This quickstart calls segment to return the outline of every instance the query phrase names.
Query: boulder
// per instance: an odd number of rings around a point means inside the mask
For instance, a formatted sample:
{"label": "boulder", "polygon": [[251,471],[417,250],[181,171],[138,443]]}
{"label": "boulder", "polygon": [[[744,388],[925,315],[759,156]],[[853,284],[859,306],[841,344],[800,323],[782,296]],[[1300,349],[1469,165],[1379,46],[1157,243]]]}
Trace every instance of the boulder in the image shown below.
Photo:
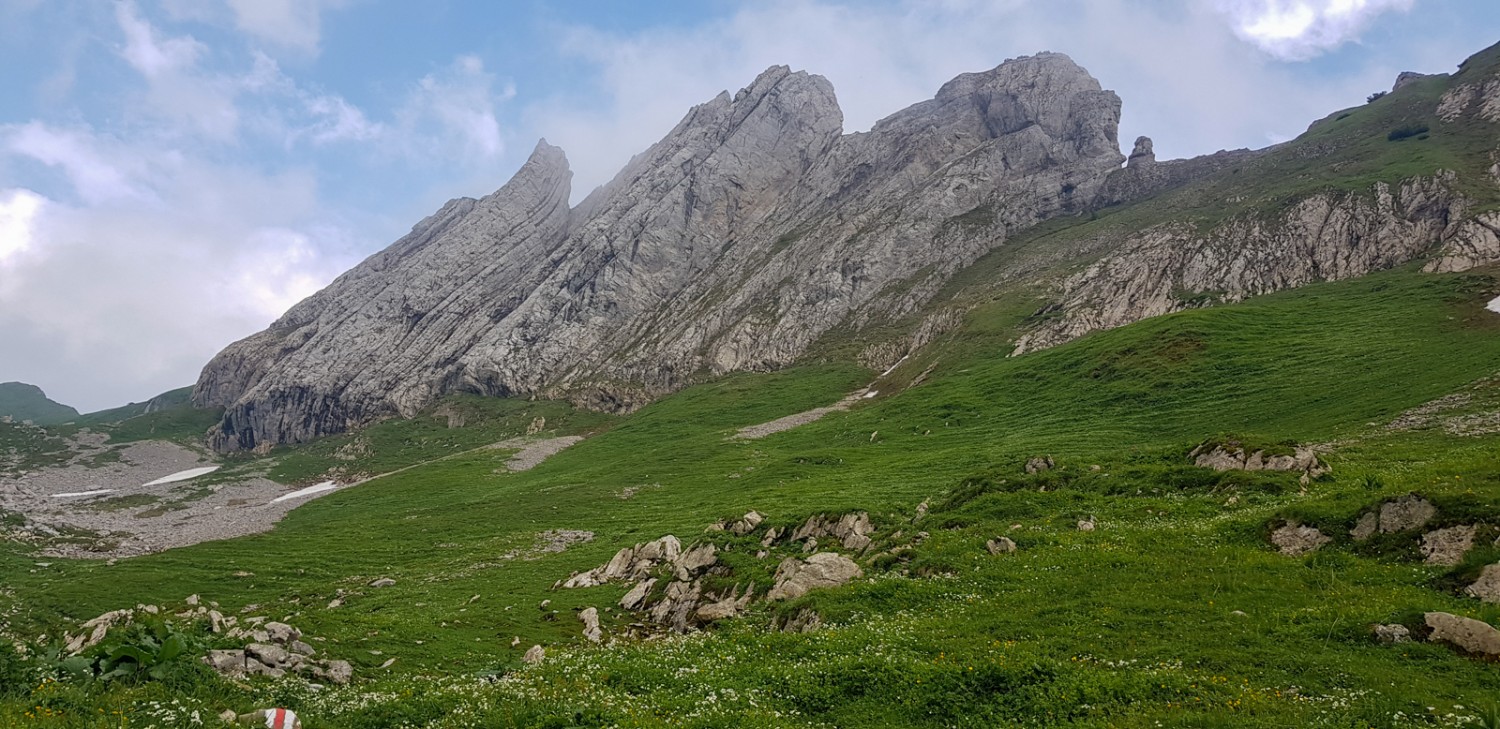
{"label": "boulder", "polygon": [[1077,529],[1080,531],[1090,532],[1096,530],[1096,521],[1091,517],[1079,520],[1077,523]]}
{"label": "boulder", "polygon": [[330,660],[322,663],[320,667],[314,669],[313,674],[318,677],[338,685],[347,685],[353,678],[353,666],[346,661],[338,660]]}
{"label": "boulder", "polygon": [[545,649],[539,645],[534,645],[525,653],[522,660],[528,664],[536,664],[541,662],[545,656]]}
{"label": "boulder", "polygon": [[316,649],[307,643],[298,640],[291,642],[288,648],[292,653],[304,656],[312,656],[317,653]]}
{"label": "boulder", "polygon": [[1330,537],[1313,527],[1302,525],[1295,522],[1289,522],[1271,533],[1270,539],[1273,544],[1278,547],[1281,553],[1290,556],[1298,556],[1315,551],[1331,541]]}
{"label": "boulder", "polygon": [[1016,552],[1018,548],[1015,542],[1011,539],[1007,537],[1002,536],[987,541],[986,546],[987,551],[992,555],[1008,554]]}
{"label": "boulder", "polygon": [[728,526],[728,531],[736,535],[742,536],[751,533],[764,521],[764,516],[753,510],[746,514],[739,520],[732,523]]}
{"label": "boulder", "polygon": [[778,621],[777,628],[780,632],[793,633],[810,633],[821,627],[822,621],[820,614],[813,610],[804,608],[782,621]]}
{"label": "boulder", "polygon": [[1033,474],[1052,469],[1056,464],[1050,456],[1038,456],[1027,459],[1024,469],[1027,474]]}
{"label": "boulder", "polygon": [[1263,450],[1247,451],[1236,443],[1216,444],[1210,449],[1206,443],[1196,448],[1189,454],[1195,465],[1220,471],[1232,470],[1301,472],[1301,482],[1305,484],[1331,470],[1327,465],[1320,460],[1313,448],[1295,447],[1293,454],[1268,454]]}
{"label": "boulder", "polygon": [[1379,519],[1378,510],[1364,513],[1358,520],[1355,526],[1350,532],[1351,537],[1356,541],[1365,541],[1377,532],[1379,523]]}
{"label": "boulder", "polygon": [[825,537],[837,539],[845,548],[857,551],[867,549],[871,542],[870,536],[875,530],[866,512],[851,512],[835,519],[826,515],[815,515],[807,519],[791,536],[792,541],[806,540],[815,545],[816,538]]}
{"label": "boulder", "polygon": [[202,660],[214,670],[222,675],[231,676],[244,675],[246,668],[246,655],[244,650],[211,650]]}
{"label": "boulder", "polygon": [[1488,603],[1500,603],[1500,562],[1483,567],[1478,579],[1464,590],[1465,594]]}
{"label": "boulder", "polygon": [[300,665],[301,659],[280,646],[266,643],[251,643],[245,647],[245,655],[271,667],[280,668],[290,667],[294,664]]}
{"label": "boulder", "polygon": [[1428,565],[1453,566],[1459,564],[1473,546],[1475,527],[1471,525],[1462,525],[1432,531],[1422,536],[1420,548]]}
{"label": "boulder", "polygon": [[812,554],[804,560],[789,557],[781,563],[775,576],[774,585],[766,598],[770,600],[794,599],[814,590],[840,586],[864,574],[858,565],[845,556],[828,552]]}
{"label": "boulder", "polygon": [[289,625],[279,622],[269,622],[264,624],[263,628],[272,642],[283,645],[288,645],[293,642],[301,639],[302,635],[301,631]]}
{"label": "boulder", "polygon": [[1381,624],[1373,626],[1373,632],[1378,642],[1386,645],[1410,642],[1411,638],[1409,629],[1405,626],[1400,624]]}
{"label": "boulder", "polygon": [[1378,530],[1382,533],[1393,533],[1422,527],[1436,515],[1436,507],[1424,498],[1413,493],[1394,500],[1383,503],[1379,509]]}
{"label": "boulder", "polygon": [[647,598],[657,581],[654,577],[640,582],[623,596],[619,602],[621,607],[627,610],[636,610],[643,607]]}
{"label": "boulder", "polygon": [[680,580],[687,580],[717,563],[717,550],[713,544],[704,544],[682,553],[675,563],[675,575]]}
{"label": "boulder", "polygon": [[598,610],[593,607],[589,607],[579,613],[579,618],[584,626],[584,637],[590,641],[597,643],[602,640],[603,635],[599,620]]}
{"label": "boulder", "polygon": [[1425,622],[1431,630],[1428,640],[1432,642],[1441,642],[1450,644],[1467,653],[1492,658],[1500,658],[1500,630],[1484,622],[1443,612],[1430,612],[1425,614]]}

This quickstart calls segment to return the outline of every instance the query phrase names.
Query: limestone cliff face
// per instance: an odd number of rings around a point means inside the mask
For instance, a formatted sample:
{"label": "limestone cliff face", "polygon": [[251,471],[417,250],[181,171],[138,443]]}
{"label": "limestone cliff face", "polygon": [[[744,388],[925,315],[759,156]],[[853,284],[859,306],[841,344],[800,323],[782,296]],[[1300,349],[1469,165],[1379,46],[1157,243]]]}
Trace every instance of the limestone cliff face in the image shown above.
{"label": "limestone cliff face", "polygon": [[447,392],[568,397],[594,407],[626,410],[713,373],[785,366],[831,329],[899,316],[924,304],[951,275],[1005,240],[1008,233],[1055,215],[1085,210],[1123,159],[1115,139],[1121,101],[1065,56],[1041,53],[953,79],[933,98],[882,120],[868,133],[845,135],[832,87],[822,78],[775,66],[733,97],[725,93],[693,109],[674,130],[575,208],[569,209],[570,175],[563,152],[543,142],[511,181],[487,198],[453,200],[402,238],[294,308],[268,329],[230,346],[207,365],[194,391],[194,403],[227,409],[209,442],[223,452],[305,440],[392,416],[413,414]]}

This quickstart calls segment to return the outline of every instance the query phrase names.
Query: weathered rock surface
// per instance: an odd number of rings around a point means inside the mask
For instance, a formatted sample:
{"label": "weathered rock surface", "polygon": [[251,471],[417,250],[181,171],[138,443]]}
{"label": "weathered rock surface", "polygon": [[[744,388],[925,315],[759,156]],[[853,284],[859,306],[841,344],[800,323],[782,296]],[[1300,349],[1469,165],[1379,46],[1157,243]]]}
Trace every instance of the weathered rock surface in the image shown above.
{"label": "weathered rock surface", "polygon": [[1464,593],[1488,603],[1500,603],[1500,563],[1484,566],[1475,582],[1465,588]]}
{"label": "weathered rock surface", "polygon": [[1374,626],[1373,632],[1378,642],[1389,645],[1410,642],[1411,638],[1410,631],[1406,626],[1399,624],[1382,624]]}
{"label": "weathered rock surface", "polygon": [[1216,470],[1278,471],[1301,472],[1303,484],[1329,471],[1329,467],[1320,460],[1313,449],[1305,447],[1296,447],[1293,454],[1270,455],[1263,450],[1248,451],[1236,445],[1215,444],[1211,449],[1205,444],[1190,452],[1189,457],[1194,459],[1195,465]]}
{"label": "weathered rock surface", "polygon": [[599,616],[597,608],[589,607],[579,613],[579,619],[584,625],[584,637],[588,640],[596,643],[601,641],[603,636],[602,628],[600,624]]}
{"label": "weathered rock surface", "polygon": [[862,569],[847,557],[832,552],[821,552],[809,556],[805,560],[789,557],[778,567],[774,585],[767,595],[770,600],[794,599],[814,590],[840,586],[862,575]]}
{"label": "weathered rock surface", "polygon": [[1500,657],[1500,631],[1487,623],[1469,618],[1442,612],[1430,612],[1425,614],[1425,623],[1431,630],[1428,640],[1432,642],[1441,642],[1450,644],[1467,653],[1490,658]]}
{"label": "weathered rock surface", "polygon": [[1364,541],[1377,532],[1382,533],[1392,533],[1420,528],[1426,525],[1437,513],[1436,507],[1424,498],[1415,494],[1410,494],[1382,503],[1377,510],[1368,512],[1362,515],[1351,532],[1351,536],[1357,541]]}
{"label": "weathered rock surface", "polygon": [[1281,553],[1290,556],[1300,556],[1317,550],[1331,541],[1330,537],[1313,527],[1294,523],[1288,523],[1272,532],[1270,539],[1273,544],[1278,547]]}
{"label": "weathered rock surface", "polygon": [[[573,209],[568,207],[571,174],[562,151],[543,142],[512,180],[488,198],[453,200],[395,243],[298,305],[265,331],[230,346],[206,367],[194,391],[194,404],[227,409],[210,442],[221,451],[252,449],[264,443],[299,442],[392,415],[411,416],[446,392],[565,397],[594,408],[627,410],[692,382],[695,374],[776,368],[790,363],[831,327],[894,320],[926,302],[953,273],[1004,241],[1008,234],[1053,216],[1086,210],[1122,159],[1116,137],[1120,100],[1064,55],[1043,53],[954,78],[932,98],[879,121],[869,132],[845,135],[832,88],[823,78],[774,66],[734,96],[725,93],[693,109],[675,129]],[[898,282],[905,294],[880,296]]]}
{"label": "weathered rock surface", "polygon": [[1446,566],[1458,565],[1473,546],[1475,527],[1471,525],[1461,525],[1432,531],[1422,536],[1420,548],[1427,564]]}
{"label": "weathered rock surface", "polygon": [[810,517],[791,534],[790,541],[804,541],[815,546],[818,538],[834,538],[845,548],[858,551],[868,548],[872,541],[870,536],[875,530],[866,512],[852,512],[841,516],[817,515]]}

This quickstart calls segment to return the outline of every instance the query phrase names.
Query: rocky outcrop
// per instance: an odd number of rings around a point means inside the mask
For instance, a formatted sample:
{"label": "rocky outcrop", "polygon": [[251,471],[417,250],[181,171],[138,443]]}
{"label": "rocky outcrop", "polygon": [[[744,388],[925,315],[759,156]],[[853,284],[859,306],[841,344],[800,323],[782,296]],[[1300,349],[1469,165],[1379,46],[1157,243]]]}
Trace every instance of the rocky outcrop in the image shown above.
{"label": "rocky outcrop", "polygon": [[1399,73],[1393,84],[1391,91],[1393,93],[1399,91],[1403,88],[1423,79],[1430,78],[1434,76],[1433,74],[1426,74],[1409,71],[1404,71]]}
{"label": "rocky outcrop", "polygon": [[1125,167],[1111,173],[1101,191],[1096,204],[1101,207],[1121,204],[1144,198],[1203,179],[1224,169],[1232,167],[1258,156],[1262,153],[1246,149],[1220,151],[1213,154],[1186,159],[1161,161],[1156,160],[1152,138],[1143,136],[1137,138]]}
{"label": "rocky outcrop", "polygon": [[1329,467],[1318,458],[1316,451],[1306,447],[1295,447],[1291,454],[1282,453],[1276,454],[1267,453],[1264,449],[1249,450],[1236,443],[1205,443],[1188,453],[1195,465],[1220,471],[1232,470],[1297,472],[1301,474],[1301,480],[1305,485],[1313,479],[1330,471]]}
{"label": "rocky outcrop", "polygon": [[194,390],[194,404],[226,410],[210,441],[221,452],[310,439],[390,416],[411,416],[445,393],[565,397],[589,407],[626,411],[708,375],[784,367],[835,326],[858,328],[908,315],[931,298],[952,274],[1003,242],[1010,233],[1053,216],[1087,210],[1122,159],[1116,137],[1120,100],[1064,55],[1043,53],[954,78],[931,99],[889,116],[864,133],[841,135],[842,118],[829,83],[820,77],[775,66],[732,97],[727,92],[693,109],[675,129],[576,207],[568,207],[571,174],[562,151],[542,142],[512,180],[488,198],[453,200],[402,238],[292,309],[270,328],[228,347],[205,368]]}
{"label": "rocky outcrop", "polygon": [[1394,186],[1381,182],[1362,192],[1324,192],[1301,198],[1283,212],[1270,216],[1257,212],[1234,217],[1206,229],[1180,222],[1165,222],[1125,236],[1102,258],[1057,283],[1044,321],[1016,340],[1014,355],[1063,343],[1089,332],[1113,328],[1154,316],[1213,303],[1237,302],[1258,295],[1318,282],[1348,279],[1413,261],[1438,248],[1440,256],[1427,267],[1435,271],[1458,270],[1486,257],[1490,249],[1500,252],[1500,243],[1490,244],[1491,224],[1468,218],[1465,200],[1453,190],[1457,176],[1443,171],[1433,176],[1412,178]]}

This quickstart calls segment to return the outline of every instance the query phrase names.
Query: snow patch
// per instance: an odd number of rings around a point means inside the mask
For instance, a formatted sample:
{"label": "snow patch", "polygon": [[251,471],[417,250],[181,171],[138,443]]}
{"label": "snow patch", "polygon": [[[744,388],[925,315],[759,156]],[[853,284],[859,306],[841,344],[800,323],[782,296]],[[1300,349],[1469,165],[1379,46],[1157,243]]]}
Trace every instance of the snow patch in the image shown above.
{"label": "snow patch", "polygon": [[220,466],[211,466],[191,469],[186,470],[162,477],[150,482],[142,485],[144,486],[153,486],[189,480],[219,470]]}
{"label": "snow patch", "polygon": [[1489,310],[1496,313],[1500,313],[1500,297],[1497,297],[1489,302],[1486,307]]}
{"label": "snow patch", "polygon": [[904,355],[896,363],[892,365],[880,375],[876,379],[884,378],[890,374],[909,358],[909,355]]}
{"label": "snow patch", "polygon": [[867,392],[863,395],[863,399],[870,399],[874,398],[878,396],[879,392],[875,390],[872,390]]}
{"label": "snow patch", "polygon": [[277,503],[304,497],[323,492],[335,490],[338,485],[333,481],[326,481],[281,496],[274,499],[269,503]]}
{"label": "snow patch", "polygon": [[100,495],[114,492],[114,489],[96,489],[87,491],[52,494],[50,498],[80,497]]}

